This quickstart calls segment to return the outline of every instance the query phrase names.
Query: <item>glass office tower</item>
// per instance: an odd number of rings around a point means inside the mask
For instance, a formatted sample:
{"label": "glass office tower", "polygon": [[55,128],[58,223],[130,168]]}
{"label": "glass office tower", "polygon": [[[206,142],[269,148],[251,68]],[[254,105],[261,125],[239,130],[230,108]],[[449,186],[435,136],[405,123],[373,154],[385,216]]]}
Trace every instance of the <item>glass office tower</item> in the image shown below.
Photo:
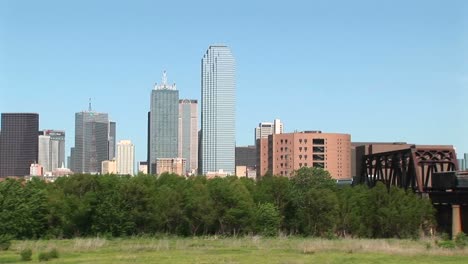
{"label": "glass office tower", "polygon": [[151,110],[149,116],[149,170],[150,174],[156,174],[156,160],[159,158],[178,158],[178,141],[179,97],[179,92],[176,88],[175,84],[171,85],[167,84],[166,72],[164,72],[162,84],[156,85],[151,94]]}
{"label": "glass office tower", "polygon": [[201,66],[202,70],[201,119],[202,127],[201,150],[201,163],[202,167],[200,171],[203,174],[220,172],[221,170],[228,174],[235,174],[235,65],[235,60],[229,48],[223,45],[214,45],[209,47],[202,60]]}
{"label": "glass office tower", "polygon": [[109,119],[107,113],[98,113],[90,110],[81,112],[75,114],[75,145],[72,154],[73,166],[71,170],[76,173],[100,173],[102,161],[108,160]]}

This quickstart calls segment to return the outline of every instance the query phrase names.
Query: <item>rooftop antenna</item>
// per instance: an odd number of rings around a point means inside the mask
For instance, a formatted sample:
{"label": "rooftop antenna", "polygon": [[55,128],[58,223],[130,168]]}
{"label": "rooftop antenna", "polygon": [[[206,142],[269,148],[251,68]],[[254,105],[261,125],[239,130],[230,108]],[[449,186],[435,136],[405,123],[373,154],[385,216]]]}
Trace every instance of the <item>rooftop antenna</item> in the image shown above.
{"label": "rooftop antenna", "polygon": [[91,112],[92,110],[91,98],[89,98],[89,106],[88,111]]}
{"label": "rooftop antenna", "polygon": [[162,78],[162,85],[165,86],[167,85],[167,75],[166,70],[164,70]]}

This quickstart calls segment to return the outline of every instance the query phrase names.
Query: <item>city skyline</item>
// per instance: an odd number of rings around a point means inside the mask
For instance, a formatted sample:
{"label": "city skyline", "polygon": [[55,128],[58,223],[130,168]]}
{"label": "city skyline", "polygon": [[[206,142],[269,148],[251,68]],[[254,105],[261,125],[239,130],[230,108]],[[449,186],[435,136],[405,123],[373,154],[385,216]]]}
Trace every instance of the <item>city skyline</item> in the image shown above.
{"label": "city skyline", "polygon": [[[338,5],[315,2],[284,6],[271,3],[235,3],[208,18],[192,15],[205,9],[215,10],[213,6],[191,3],[179,8],[175,4],[164,3],[157,7],[169,11],[177,10],[183,19],[172,18],[156,24],[155,4],[144,2],[111,6],[112,12],[104,12],[110,6],[103,1],[90,11],[84,3],[67,4],[31,3],[27,7],[11,1],[0,12],[0,112],[31,112],[40,114],[39,129],[52,128],[66,131],[66,150],[68,155],[74,141],[74,113],[86,108],[88,98],[92,96],[96,110],[110,114],[119,125],[116,139],[131,139],[136,147],[138,161],[146,160],[147,92],[163,70],[167,69],[182,89],[180,97],[200,100],[200,58],[208,45],[218,42],[228,45],[236,56],[238,73],[236,123],[236,145],[252,145],[252,128],[260,122],[279,118],[288,125],[286,131],[318,130],[351,134],[353,141],[398,141],[422,144],[453,144],[459,156],[468,151],[468,125],[463,121],[468,114],[464,103],[468,99],[467,52],[467,4],[462,1],[443,3],[435,1],[395,1],[386,4],[363,1],[351,4],[343,1]],[[285,13],[294,14],[290,19],[277,21]],[[209,31],[204,26],[210,21],[217,21]],[[161,35],[171,39],[170,44],[160,40]],[[86,22],[79,19],[85,14],[89,18]],[[321,112],[321,116],[310,116],[316,112]]]}

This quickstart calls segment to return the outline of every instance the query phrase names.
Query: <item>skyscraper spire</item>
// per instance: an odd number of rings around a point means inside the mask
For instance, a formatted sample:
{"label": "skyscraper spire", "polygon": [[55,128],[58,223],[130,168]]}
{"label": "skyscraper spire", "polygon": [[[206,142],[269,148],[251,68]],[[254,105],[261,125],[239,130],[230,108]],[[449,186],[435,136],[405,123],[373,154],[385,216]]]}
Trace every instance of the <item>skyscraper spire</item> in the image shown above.
{"label": "skyscraper spire", "polygon": [[89,106],[88,111],[91,112],[92,111],[92,107],[91,98],[89,98]]}

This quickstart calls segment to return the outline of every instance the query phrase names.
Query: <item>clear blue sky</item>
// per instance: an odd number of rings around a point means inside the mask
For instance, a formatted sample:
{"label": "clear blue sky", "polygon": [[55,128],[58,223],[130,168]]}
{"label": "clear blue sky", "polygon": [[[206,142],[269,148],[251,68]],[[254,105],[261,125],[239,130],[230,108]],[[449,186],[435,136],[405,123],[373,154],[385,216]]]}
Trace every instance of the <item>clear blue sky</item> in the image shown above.
{"label": "clear blue sky", "polygon": [[112,120],[117,122],[117,139],[130,139],[136,144],[137,160],[146,160],[147,115],[153,83],[160,82],[162,70],[167,70],[169,82],[176,82],[181,98],[200,99],[200,61],[209,44],[224,43],[231,47],[237,62],[237,145],[253,144],[253,131],[258,122],[281,118],[287,131],[304,130],[350,133],[353,141],[403,141],[420,144],[453,144],[459,153],[468,152],[468,1],[406,1],[257,1],[48,1],[0,0],[0,112],[36,112],[40,114],[40,128],[66,129],[67,153],[74,142],[74,113],[86,109],[90,96],[96,111],[109,113]]}

